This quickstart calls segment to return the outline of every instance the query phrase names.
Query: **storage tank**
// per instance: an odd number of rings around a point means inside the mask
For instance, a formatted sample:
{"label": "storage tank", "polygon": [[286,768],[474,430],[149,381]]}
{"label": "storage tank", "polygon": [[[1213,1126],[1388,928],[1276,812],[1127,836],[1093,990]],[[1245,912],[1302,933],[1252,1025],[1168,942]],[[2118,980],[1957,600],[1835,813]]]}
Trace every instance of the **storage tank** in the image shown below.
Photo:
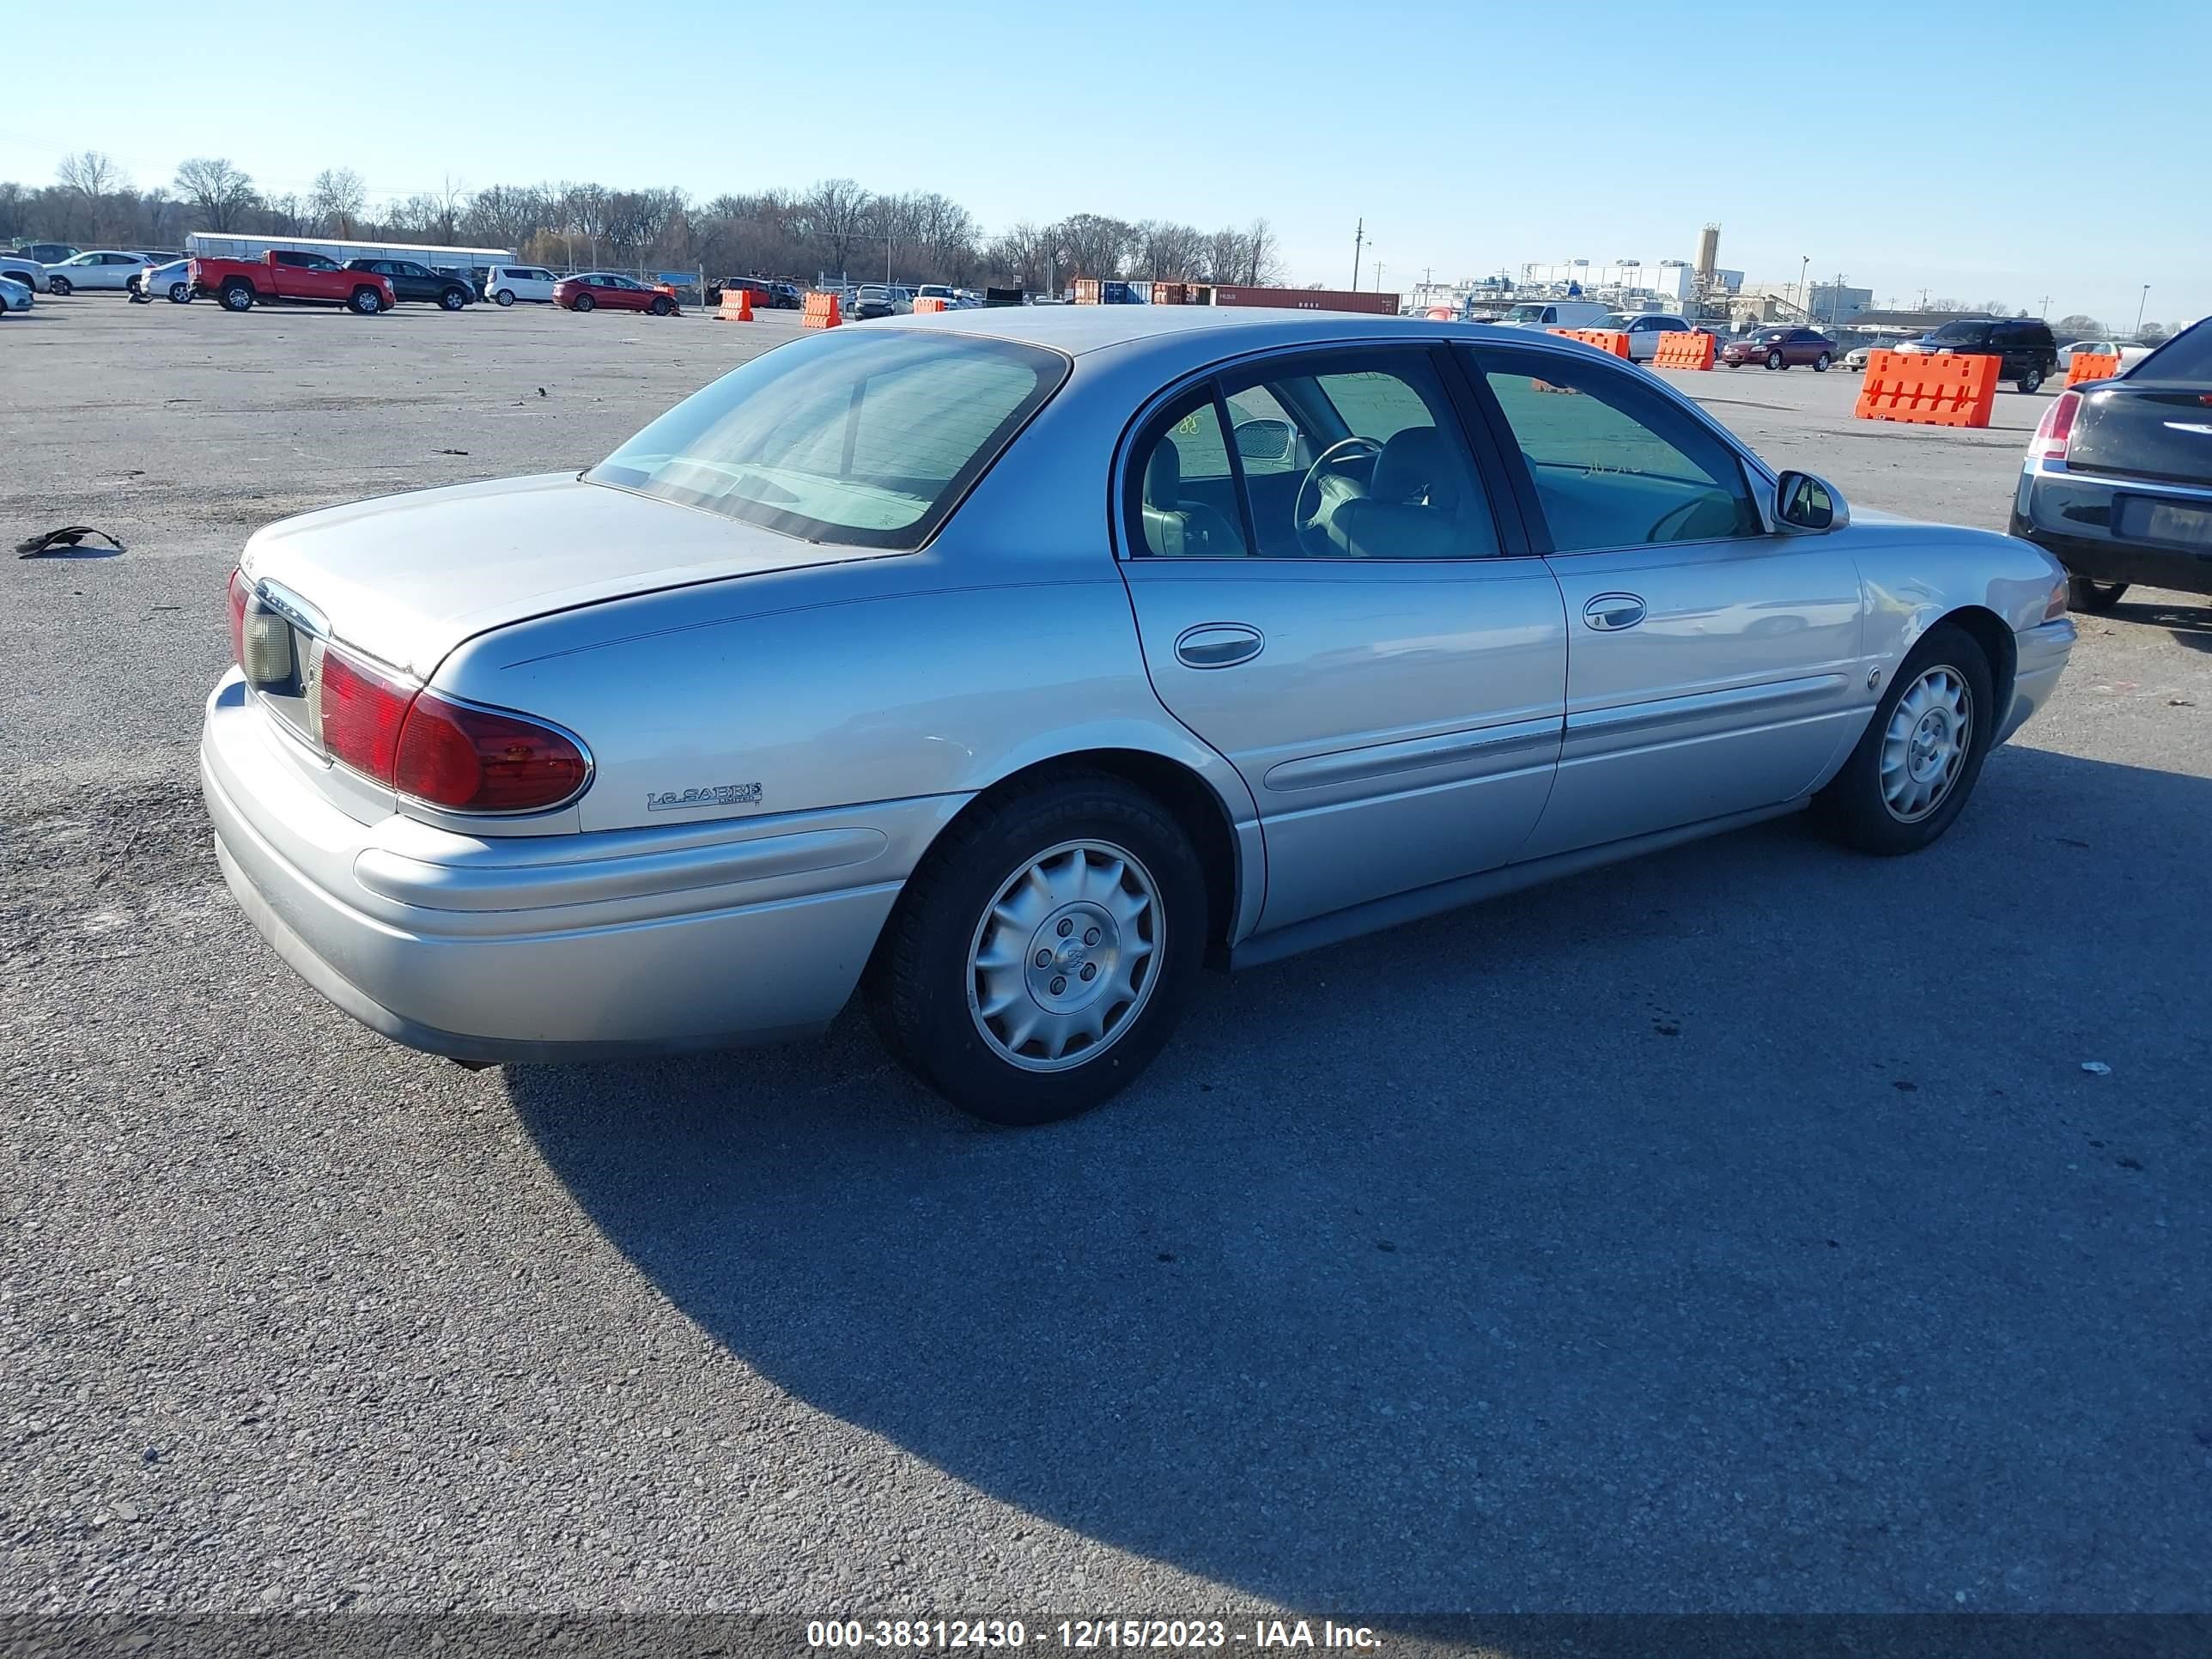
{"label": "storage tank", "polygon": [[1717,248],[1720,227],[1716,223],[1707,223],[1701,231],[1698,240],[1695,270],[1701,286],[1710,286],[1714,279],[1717,266]]}

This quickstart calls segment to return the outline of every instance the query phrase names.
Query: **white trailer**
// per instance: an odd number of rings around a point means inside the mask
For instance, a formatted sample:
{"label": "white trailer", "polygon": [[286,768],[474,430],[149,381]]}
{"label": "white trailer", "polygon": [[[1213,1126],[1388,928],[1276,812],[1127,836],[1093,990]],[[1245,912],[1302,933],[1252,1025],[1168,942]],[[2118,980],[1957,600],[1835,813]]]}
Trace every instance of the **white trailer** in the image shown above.
{"label": "white trailer", "polygon": [[259,235],[203,231],[186,235],[186,252],[191,256],[258,261],[270,250],[321,253],[343,264],[357,258],[410,259],[434,270],[449,270],[477,281],[479,273],[491,266],[522,263],[516,251],[506,248],[455,246],[401,241],[370,241]]}

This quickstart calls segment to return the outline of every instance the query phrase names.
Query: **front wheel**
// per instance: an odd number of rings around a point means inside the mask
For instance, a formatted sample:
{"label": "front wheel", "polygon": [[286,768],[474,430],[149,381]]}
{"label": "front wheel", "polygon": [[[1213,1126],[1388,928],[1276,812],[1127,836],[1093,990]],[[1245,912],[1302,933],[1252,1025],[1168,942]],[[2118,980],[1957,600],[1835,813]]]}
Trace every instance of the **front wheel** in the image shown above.
{"label": "front wheel", "polygon": [[664,295],[655,297],[651,302],[649,308],[653,315],[659,316],[667,316],[672,309],[672,302]]}
{"label": "front wheel", "polygon": [[354,291],[349,302],[351,309],[360,315],[376,315],[382,307],[382,300],[379,292],[373,288],[361,287]]}
{"label": "front wheel", "polygon": [[1207,912],[1204,873],[1187,834],[1154,798],[1106,775],[1074,774],[1038,786],[952,825],[908,884],[871,965],[869,1002],[891,1053],[952,1103],[991,1122],[1032,1126],[1069,1117],[1098,1104],[1137,1077],[1165,1044],[1202,955]]}
{"label": "front wheel", "polygon": [[2022,393],[2032,394],[2039,391],[2045,379],[2044,374],[2039,370],[2032,369],[2016,381],[2017,389]]}
{"label": "front wheel", "polygon": [[1778,371],[1786,368],[1786,361],[1784,354],[1779,349],[1771,350],[1765,360],[1765,367],[1771,371]]}
{"label": "front wheel", "polygon": [[495,301],[501,307],[509,307],[515,302],[515,297],[511,290],[501,289],[495,295]]}
{"label": "front wheel", "polygon": [[579,294],[572,303],[572,309],[578,312],[590,312],[595,307],[595,300],[588,294]]}
{"label": "front wheel", "polygon": [[1996,718],[1990,666],[1981,647],[1963,629],[1947,623],[1930,629],[1900,666],[1856,746],[1835,778],[1821,792],[1815,803],[1829,831],[1846,845],[1877,855],[1896,855],[1920,850],[1941,836],[1964,808],[1993,739]]}
{"label": "front wheel", "polygon": [[450,312],[459,312],[469,302],[466,291],[459,288],[448,288],[441,292],[440,301],[441,307]]}
{"label": "front wheel", "polygon": [[73,293],[73,284],[67,277],[58,276],[50,276],[48,282],[48,292],[54,296],[65,297]]}
{"label": "front wheel", "polygon": [[1823,352],[1813,362],[1812,367],[1816,373],[1826,373],[1831,366],[1831,358],[1828,353]]}
{"label": "front wheel", "polygon": [[2096,612],[2109,612],[2118,604],[2130,585],[2124,581],[2099,581],[2077,575],[2069,575],[2069,605],[2073,610]]}

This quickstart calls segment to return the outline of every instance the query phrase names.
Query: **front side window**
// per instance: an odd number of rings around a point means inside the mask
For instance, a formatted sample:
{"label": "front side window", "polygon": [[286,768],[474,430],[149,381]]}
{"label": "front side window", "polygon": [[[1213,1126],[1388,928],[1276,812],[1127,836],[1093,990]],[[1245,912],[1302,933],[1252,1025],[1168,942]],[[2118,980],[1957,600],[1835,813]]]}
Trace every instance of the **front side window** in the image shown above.
{"label": "front side window", "polygon": [[1140,509],[1132,544],[1140,554],[1220,556],[1251,554],[1270,559],[1447,560],[1495,556],[1499,550],[1493,520],[1449,398],[1426,350],[1309,353],[1233,370],[1214,385],[1215,402],[1194,392],[1152,423],[1131,456]]}
{"label": "front side window", "polygon": [[1477,357],[1484,379],[1499,404],[1528,470],[1557,552],[1568,553],[1654,544],[1754,537],[1765,530],[1741,465],[1731,448],[1631,374],[1569,354],[1485,347]]}
{"label": "front side window", "polygon": [[722,377],[646,428],[584,478],[713,512],[814,542],[905,550],[923,544],[1024,422],[1065,382],[1070,364],[1061,354],[1008,341],[928,332],[832,331],[761,356]]}

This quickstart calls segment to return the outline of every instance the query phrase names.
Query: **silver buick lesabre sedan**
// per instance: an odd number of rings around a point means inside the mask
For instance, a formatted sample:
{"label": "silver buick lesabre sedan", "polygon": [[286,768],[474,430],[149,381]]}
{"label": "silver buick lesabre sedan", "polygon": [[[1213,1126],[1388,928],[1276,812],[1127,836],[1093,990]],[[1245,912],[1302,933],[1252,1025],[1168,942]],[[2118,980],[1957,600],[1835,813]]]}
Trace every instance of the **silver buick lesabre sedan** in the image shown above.
{"label": "silver buick lesabre sedan", "polygon": [[230,584],[236,663],[207,702],[202,775],[223,872],[240,906],[289,963],[343,1010],[398,1042],[472,1063],[581,1059],[769,1040],[819,1030],[861,989],[891,1050],[954,1103],[1000,1122],[1042,1122],[1091,1107],[1136,1076],[1163,1047],[1200,965],[1243,967],[1642,852],[1812,807],[1847,846],[1893,854],[1929,845],[1965,806],[1986,757],[2051,696],[2074,639],[2063,570],[2035,546],[1997,534],[1858,515],[1820,477],[1771,470],[1650,373],[1574,343],[1513,330],[1317,313],[1144,307],[997,309],[905,317],[811,335],[724,375],[585,472],[466,485],[324,510],[254,535]]}

